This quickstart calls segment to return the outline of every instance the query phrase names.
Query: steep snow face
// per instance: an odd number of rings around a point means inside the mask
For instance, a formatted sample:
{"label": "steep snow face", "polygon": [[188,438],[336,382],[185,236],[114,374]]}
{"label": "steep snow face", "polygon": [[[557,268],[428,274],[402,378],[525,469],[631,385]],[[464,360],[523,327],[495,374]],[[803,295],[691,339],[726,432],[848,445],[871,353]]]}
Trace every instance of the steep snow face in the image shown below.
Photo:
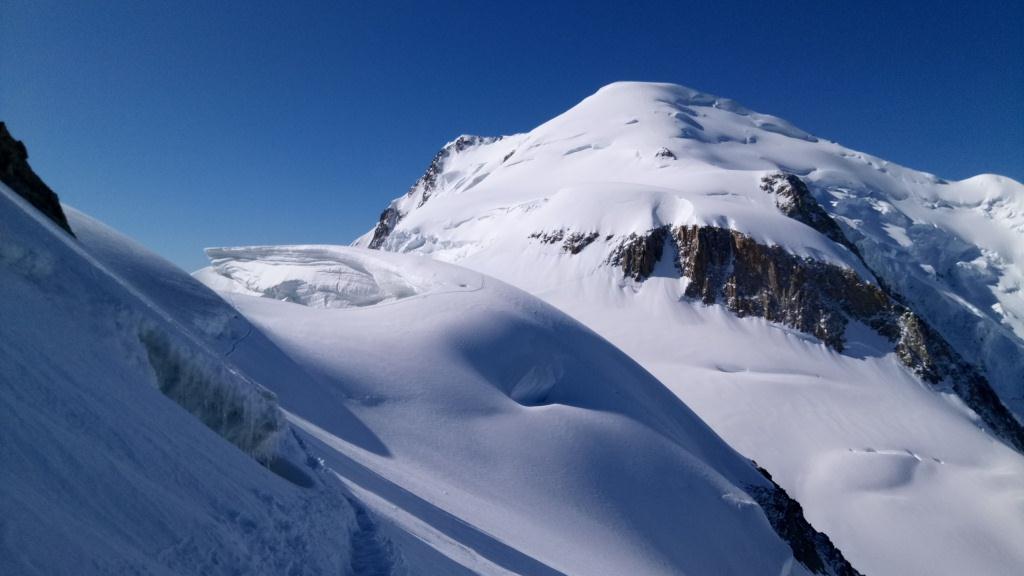
{"label": "steep snow face", "polygon": [[1018,182],[996,175],[982,175],[958,182],[925,185],[898,180],[885,187],[868,182],[855,182],[823,177],[817,186],[816,195],[848,230],[848,235],[856,242],[869,265],[900,293],[968,359],[983,367],[1005,402],[1024,422],[1024,244],[1024,187]]}
{"label": "steep snow face", "polygon": [[[238,557],[213,537],[187,548],[190,554],[222,562],[225,570],[273,570],[302,556],[305,569],[319,573],[528,574],[593,573],[614,569],[656,574],[681,572],[806,573],[774,531],[752,495],[776,502],[780,493],[646,373],[591,332],[529,296],[473,272],[415,257],[319,246],[215,250],[219,266],[199,273],[256,322],[243,318],[221,298],[163,260],[79,211],[67,210],[80,242],[67,247],[90,264],[86,269],[174,327],[195,336],[193,345],[213,351],[237,374],[272,389],[301,431],[297,458],[322,463],[299,473],[309,500],[265,501],[277,518],[273,537],[290,538],[287,547],[275,543],[258,519],[238,541],[266,543],[268,551]],[[329,301],[360,302],[347,308],[324,307],[324,298],[280,302],[272,284],[251,283],[260,271],[287,285],[316,284]],[[136,520],[120,520],[134,529],[140,562],[160,567],[147,548],[162,541]],[[110,366],[108,351],[77,331],[67,331],[65,344],[86,345],[94,362]],[[376,298],[367,287],[408,286],[400,298]],[[185,567],[168,556],[176,573],[217,572],[201,560]],[[103,531],[105,524],[82,512],[82,532]],[[50,270],[47,259],[18,259],[26,270]],[[132,464],[120,464],[106,483],[112,487]],[[317,283],[341,270],[353,281]],[[36,562],[41,552],[30,548],[15,558]],[[153,417],[147,404],[132,405],[142,419]],[[293,486],[257,466],[257,472],[286,487]],[[83,285],[65,277],[55,279],[57,287]],[[49,454],[48,438],[34,450]],[[101,311],[79,318],[109,317]],[[820,573],[838,572],[827,563]],[[158,482],[154,489],[175,491]]]}
{"label": "steep snow face", "polygon": [[68,206],[63,207],[80,241],[80,247],[93,259],[128,284],[137,293],[200,339],[215,353],[227,356],[238,339],[253,337],[251,325],[211,290],[163,258],[86,214]]}
{"label": "steep snow face", "polygon": [[0,184],[0,462],[1,574],[342,574],[349,568],[351,535],[359,531],[356,516],[344,493],[310,469],[290,479],[305,482],[303,488],[261,466],[251,455],[301,462],[302,453],[289,434],[268,447],[262,440],[285,424],[275,399],[196,340],[162,310],[83,250],[81,245]]}
{"label": "steep snow face", "polygon": [[[802,176],[824,207],[839,220],[875,271],[909,300],[969,361],[982,365],[1006,403],[1022,417],[1024,409],[1024,277],[1024,186],[1007,178],[988,175],[951,183],[809,135],[781,119],[753,112],[732,101],[674,85],[624,82],[606,86],[567,112],[525,134],[495,139],[459,138],[428,172],[433,192],[424,198],[422,181],[390,205],[381,224],[354,243],[388,250],[425,252],[445,261],[461,262],[484,249],[530,251],[530,234],[559,231],[597,234],[596,248],[608,255],[614,238],[666,225],[704,224],[738,230],[765,244],[783,246],[792,253],[856,268],[864,278],[872,277],[847,251],[781,214],[758,186],[762,175],[780,170]],[[521,275],[498,275],[521,285]]]}
{"label": "steep snow face", "polygon": [[[636,242],[654,228],[701,225],[735,230],[761,244],[850,269],[868,283],[884,281],[939,330],[968,361],[979,363],[1008,405],[1022,415],[1024,356],[1020,259],[1024,245],[1024,188],[1012,180],[988,175],[951,183],[812,137],[777,118],[751,112],[730,101],[668,84],[617,83],[604,88],[566,113],[528,133],[478,143],[446,156],[433,177],[437,187],[426,201],[408,194],[391,202],[386,222],[355,242],[391,251],[426,254],[484,272],[538,295],[589,326],[637,360],[698,412],[731,444],[766,467],[804,506],[813,524],[829,534],[857,567],[871,574],[998,574],[1020,572],[1024,559],[1017,544],[1024,536],[1024,458],[981,430],[975,416],[953,396],[932,392],[899,363],[889,342],[864,325],[848,325],[843,354],[804,334],[754,318],[738,319],[723,308],[691,301],[670,246],[637,277],[624,272],[623,250],[644,254]],[[760,188],[763,176],[779,171],[799,175],[875,272],[877,279],[847,246],[781,212],[777,199]]]}
{"label": "steep snow face", "polygon": [[[607,87],[569,111],[527,134],[481,141],[448,155],[437,175],[428,173],[437,184],[427,200],[417,193],[419,185],[391,205],[402,216],[380,246],[386,250],[428,252],[443,260],[460,260],[493,243],[525,242],[530,233],[564,228],[584,232],[595,231],[603,236],[628,234],[665,225],[708,224],[732,227],[767,242],[784,244],[791,251],[848,266],[859,266],[854,258],[805,227],[796,227],[774,208],[773,199],[759,191],[760,173],[720,168],[721,158],[730,158],[750,142],[793,139],[778,132],[806,136],[780,120],[756,114],[738,115],[743,109],[726,101],[720,103],[682,88],[668,85],[621,84]],[[755,159],[755,168],[765,171],[776,167],[765,159]],[[369,245],[372,233],[357,240],[357,245]],[[716,154],[710,154],[708,143],[713,141]],[[667,149],[676,159],[664,155]]]}
{"label": "steep snow face", "polygon": [[[282,478],[302,487],[299,491],[307,499],[283,501],[260,501],[276,513],[274,533],[289,539],[286,546],[270,540],[273,562],[256,553],[240,558],[217,552],[218,542],[210,540],[209,549],[199,544],[188,549],[193,555],[206,554],[218,559],[226,572],[262,573],[369,574],[468,574],[465,550],[426,542],[392,524],[383,522],[341,484],[335,472],[323,465],[322,455],[307,443],[293,441],[301,431],[290,427],[274,458],[267,466]],[[289,394],[289,405],[343,437],[373,443],[371,432],[339,401],[317,376],[298,364],[221,297],[183,271],[123,235],[79,211],[64,206],[79,241],[74,246],[103,271],[91,274],[116,279],[116,283],[129,290],[209,351],[234,375],[259,384]],[[239,516],[247,535],[235,538],[246,545],[248,535],[261,544],[264,526],[248,524],[249,516]],[[174,573],[218,573],[197,560],[189,568],[177,567]],[[140,528],[137,540],[144,546],[161,541]],[[93,358],[106,361],[104,349],[93,349]],[[94,526],[90,515],[82,515],[83,527]],[[68,338],[89,342],[87,337],[75,333]],[[132,466],[119,467],[119,473],[133,473]],[[249,562],[265,562],[254,568]],[[147,407],[138,408],[145,417]],[[136,526],[127,520],[122,526]],[[25,555],[31,559],[36,550]]]}
{"label": "steep snow face", "polygon": [[[736,453],[654,378],[596,334],[541,301],[490,277],[420,257],[329,246],[291,246],[212,250],[215,264],[196,275],[218,289],[256,326],[319,380],[316,386],[275,388],[283,405],[346,483],[384,518],[456,557],[472,556],[466,567],[486,573],[567,574],[759,574],[806,573],[771,527],[750,491],[773,489],[748,461]],[[344,265],[374,279],[384,275],[418,289],[408,297],[361,306],[331,307],[317,297],[300,305],[278,299],[275,291],[252,289],[259,259],[276,268],[260,286],[296,280],[307,283]],[[339,425],[332,413],[349,410],[366,428],[362,431]],[[331,284],[342,301],[346,290],[366,294],[363,282]],[[239,364],[250,374],[261,373],[258,357]]]}

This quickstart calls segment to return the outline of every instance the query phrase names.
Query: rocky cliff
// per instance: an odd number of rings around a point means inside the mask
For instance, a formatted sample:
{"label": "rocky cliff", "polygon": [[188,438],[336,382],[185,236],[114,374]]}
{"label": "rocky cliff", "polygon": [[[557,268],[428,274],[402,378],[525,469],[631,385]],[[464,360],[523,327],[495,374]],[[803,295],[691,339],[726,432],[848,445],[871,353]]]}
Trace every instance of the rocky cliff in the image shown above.
{"label": "rocky cliff", "polygon": [[813,573],[837,576],[859,576],[860,574],[843,555],[827,535],[816,530],[805,518],[802,506],[777,484],[769,473],[754,462],[759,472],[772,484],[771,488],[760,486],[748,486],[747,490],[762,508],[774,530],[789,544],[796,559]]}
{"label": "rocky cliff", "polygon": [[[839,352],[845,348],[847,327],[854,322],[864,324],[891,342],[900,361],[936,390],[954,393],[976,412],[993,433],[1018,450],[1024,452],[1024,429],[999,399],[980,369],[964,360],[943,337],[883,284],[867,282],[851,269],[792,254],[778,246],[764,245],[737,231],[721,227],[692,225],[675,227],[665,226],[621,239],[607,261],[621,269],[624,275],[640,282],[649,277],[668,243],[674,248],[678,273],[687,280],[685,295],[708,304],[721,304],[740,316],[757,316],[813,335]],[[776,204],[784,214],[803,222],[860,256],[836,224],[817,203],[797,176],[775,173],[764,178],[762,189],[776,196]]]}
{"label": "rocky cliff", "polygon": [[[444,171],[446,161],[451,157],[467,149],[500,140],[500,137],[485,137],[470,135],[462,135],[455,140],[447,144],[439,151],[435,155],[425,172],[408,191],[401,200],[411,200],[417,208],[427,202],[438,186],[438,179]],[[393,202],[381,214],[378,222],[373,231],[368,247],[372,249],[379,249],[384,241],[406,213],[400,206],[404,202]]]}
{"label": "rocky cliff", "polygon": [[59,198],[35,173],[27,162],[28,156],[27,150],[23,143],[13,138],[4,123],[0,121],[0,180],[69,234],[74,235],[60,204]]}

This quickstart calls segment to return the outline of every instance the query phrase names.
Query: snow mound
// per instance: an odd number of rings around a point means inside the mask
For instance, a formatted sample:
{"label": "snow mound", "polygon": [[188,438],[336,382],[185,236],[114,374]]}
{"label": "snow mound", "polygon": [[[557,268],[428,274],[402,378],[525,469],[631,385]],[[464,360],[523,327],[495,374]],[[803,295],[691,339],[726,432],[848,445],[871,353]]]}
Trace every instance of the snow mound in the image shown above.
{"label": "snow mound", "polygon": [[389,303],[426,293],[478,289],[480,282],[478,275],[467,272],[443,278],[414,264],[399,268],[378,254],[346,251],[329,246],[261,246],[233,248],[208,248],[207,252],[213,266],[198,274],[219,289],[270,298],[320,308],[340,308],[361,307]]}
{"label": "snow mound", "polygon": [[[780,573],[785,568],[804,573],[748,491],[774,489],[749,461],[733,451],[662,385],[602,338],[547,304],[500,281],[419,256],[375,252],[353,247],[269,247],[237,252],[254,275],[266,270],[273,278],[240,283],[219,273],[235,274],[234,265],[209,267],[197,276],[222,292],[248,319],[310,373],[318,374],[316,386],[302,388],[282,383],[273,390],[329,466],[345,477],[355,493],[377,503],[373,510],[418,537],[461,555],[466,546],[477,553],[484,573],[577,574]],[[306,279],[316,275],[318,266],[334,270],[338,262],[353,263],[377,276],[381,269],[400,272],[404,283],[420,287],[418,294],[381,305],[344,308],[302,307],[266,297],[248,288],[290,281],[285,270]],[[245,354],[249,340],[239,343],[240,366],[250,374],[261,374],[259,358]],[[350,411],[367,429],[361,433],[330,418],[339,410]],[[276,264],[283,255],[305,265],[281,267]],[[273,264],[258,266],[255,259],[265,257]]]}

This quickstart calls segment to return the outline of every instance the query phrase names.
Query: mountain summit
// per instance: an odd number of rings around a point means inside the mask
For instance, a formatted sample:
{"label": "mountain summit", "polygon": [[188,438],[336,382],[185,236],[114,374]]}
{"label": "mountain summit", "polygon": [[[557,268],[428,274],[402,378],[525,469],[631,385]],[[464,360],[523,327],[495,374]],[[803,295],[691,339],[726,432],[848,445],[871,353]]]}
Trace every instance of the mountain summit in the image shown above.
{"label": "mountain summit", "polygon": [[667,84],[616,83],[529,133],[502,137],[460,136],[440,150],[411,190],[388,204],[375,226],[352,246],[306,245],[209,248],[210,266],[190,275],[58,199],[26,163],[27,151],[10,137],[0,190],[0,487],[0,573],[305,574],[643,574],[886,575],[1019,573],[1024,560],[1021,296],[1022,186],[997,175],[950,182],[852,151],[722,98]]}
{"label": "mountain summit", "polygon": [[[523,247],[564,234],[573,238],[561,241],[566,251],[579,252],[581,242],[602,241],[607,257],[622,238],[664,226],[715,226],[738,232],[763,245],[777,246],[794,255],[851,268],[868,283],[879,279],[908,301],[971,363],[982,367],[1004,401],[1020,418],[1024,412],[1024,277],[1019,263],[1024,259],[1024,186],[1010,178],[986,174],[954,183],[816,138],[777,117],[753,112],[731,100],[670,84],[619,82],[604,87],[568,111],[525,134],[494,138],[461,136],[440,150],[422,178],[384,211],[375,229],[355,242],[357,246],[426,253],[445,261],[464,262],[489,248]],[[776,197],[763,191],[762,179],[776,172],[798,177],[848,241],[838,243],[778,209]]]}
{"label": "mountain summit", "polygon": [[[0,513],[6,531],[0,541],[0,573],[393,575],[484,574],[766,574],[855,576],[859,574],[771,475],[732,448],[646,370],[593,331],[529,294],[475,271],[414,256],[336,246],[300,246],[209,249],[213,265],[195,275],[219,293],[89,216],[54,202],[39,204],[0,181],[0,384]],[[39,181],[25,163],[20,176]],[[56,204],[67,226],[52,217]]]}
{"label": "mountain summit", "polygon": [[[812,522],[829,533],[856,566],[871,574],[1005,572],[1024,562],[1014,541],[1024,536],[1022,516],[1001,510],[1018,509],[1024,475],[1024,384],[1024,185],[1002,176],[982,175],[956,182],[907,168],[811,135],[777,117],[751,111],[733,101],[675,85],[621,82],[606,86],[570,110],[526,133],[500,137],[462,136],[445,146],[410,190],[390,203],[374,228],[355,242],[356,246],[426,255],[488,273],[541,297],[597,331],[651,371],[740,451],[754,458],[803,504]],[[967,528],[992,546],[985,554],[964,535]]]}

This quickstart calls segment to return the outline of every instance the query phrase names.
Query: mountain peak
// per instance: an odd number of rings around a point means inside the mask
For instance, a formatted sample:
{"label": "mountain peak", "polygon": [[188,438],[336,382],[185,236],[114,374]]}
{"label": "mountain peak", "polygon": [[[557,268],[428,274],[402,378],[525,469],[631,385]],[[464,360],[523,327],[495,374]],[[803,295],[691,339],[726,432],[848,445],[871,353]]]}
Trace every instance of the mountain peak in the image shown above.
{"label": "mountain peak", "polygon": [[[866,573],[918,573],[922,566],[941,566],[948,573],[978,572],[977,566],[993,561],[991,573],[1006,572],[994,555],[952,545],[936,551],[933,542],[955,542],[961,525],[977,526],[1007,559],[1020,547],[980,504],[948,509],[949,499],[991,501],[1006,497],[1003,486],[979,479],[1024,451],[1024,393],[1021,386],[1024,369],[1024,214],[1021,185],[993,174],[951,182],[812,136],[781,118],[753,111],[731,100],[670,83],[616,82],[598,90],[565,112],[528,132],[466,147],[431,164],[430,183],[392,201],[375,229],[356,243],[385,251],[418,253],[464,266],[529,291],[578,319],[636,359],[749,456],[764,464]],[[890,505],[897,495],[919,513]],[[982,463],[973,472],[945,462]],[[951,499],[944,486],[965,486]],[[861,537],[892,529],[892,537]]]}
{"label": "mountain peak", "polygon": [[636,81],[616,81],[602,87],[587,99],[613,100],[622,103],[631,101],[636,102],[671,102],[694,106],[709,106],[738,111],[747,111],[743,107],[730,99],[721,97],[685,86],[671,83]]}
{"label": "mountain peak", "polygon": [[[747,143],[755,141],[758,133],[769,132],[812,142],[817,139],[780,118],[755,112],[733,100],[677,84],[648,82],[622,81],[606,85],[559,117],[580,118],[592,125],[599,124],[601,117],[610,120],[626,116],[636,124],[646,118],[650,130],[650,121],[667,124],[669,135],[692,139],[709,144],[736,141]],[[708,132],[712,137],[702,137],[702,132]]]}

